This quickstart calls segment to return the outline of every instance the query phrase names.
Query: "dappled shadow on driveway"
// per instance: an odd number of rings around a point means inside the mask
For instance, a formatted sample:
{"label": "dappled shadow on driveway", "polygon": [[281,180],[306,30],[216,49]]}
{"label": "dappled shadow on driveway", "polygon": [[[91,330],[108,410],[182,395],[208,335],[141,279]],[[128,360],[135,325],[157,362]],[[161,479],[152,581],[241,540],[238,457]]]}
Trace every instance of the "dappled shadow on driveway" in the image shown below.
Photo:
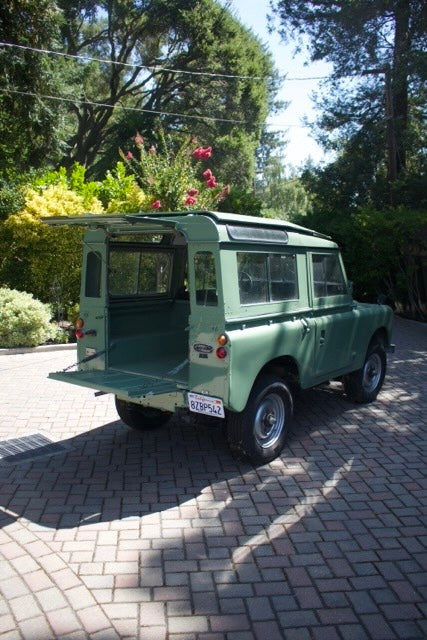
{"label": "dappled shadow on driveway", "polygon": [[[238,462],[231,457],[223,430],[219,427],[192,425],[177,417],[166,428],[148,432],[135,432],[126,428],[120,421],[112,422],[59,443],[53,455],[15,464],[0,464],[2,486],[0,505],[9,512],[50,528],[67,528],[160,512],[189,501],[216,482],[234,481],[253,467]],[[408,435],[419,431],[425,423],[423,396],[426,362],[422,339],[416,352],[409,335],[409,349],[405,344],[403,331],[403,342],[389,359],[389,367],[384,389],[375,403],[363,406],[348,402],[343,395],[341,385],[336,383],[303,392],[296,397],[294,426],[287,445],[278,461],[264,468],[272,478],[281,474],[281,466],[304,460],[309,467],[315,460],[317,465],[331,467],[332,473],[352,457],[362,457],[379,449],[393,448],[394,454],[406,456],[404,446]],[[420,336],[427,336],[422,328]]]}

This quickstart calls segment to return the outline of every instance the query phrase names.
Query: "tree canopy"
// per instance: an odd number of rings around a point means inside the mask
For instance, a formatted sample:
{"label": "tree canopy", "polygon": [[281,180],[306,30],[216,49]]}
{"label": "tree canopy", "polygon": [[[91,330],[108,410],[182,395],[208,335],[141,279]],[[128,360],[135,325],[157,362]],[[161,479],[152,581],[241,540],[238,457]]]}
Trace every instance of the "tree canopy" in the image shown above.
{"label": "tree canopy", "polygon": [[54,0],[41,0],[36,4],[30,0],[6,0],[0,4],[0,42],[29,48],[0,46],[0,172],[8,174],[27,170],[31,167],[40,166],[47,156],[58,160],[60,139],[59,129],[62,111],[60,103],[41,100],[40,95],[56,95],[60,93],[63,82],[61,60],[55,64],[49,57],[40,55],[33,49],[50,48],[56,45],[59,34],[59,13]]}
{"label": "tree canopy", "polygon": [[[427,9],[424,0],[339,0],[331,2],[292,0],[271,0],[272,7],[280,22],[280,33],[285,40],[308,35],[311,60],[326,60],[333,64],[333,73],[325,84],[325,90],[318,100],[322,113],[318,122],[320,138],[326,146],[344,154],[337,160],[341,168],[343,161],[350,173],[353,189],[352,196],[353,202],[378,197],[385,202],[387,192],[389,201],[394,205],[406,200],[408,192],[408,181],[416,181],[425,171],[425,135],[422,124],[426,98],[425,83],[427,72],[426,48],[427,40]],[[383,192],[379,194],[378,179]]]}
{"label": "tree canopy", "polygon": [[[0,38],[2,42],[30,48],[0,47],[1,82],[0,109],[18,114],[11,124],[3,117],[0,124],[1,150],[8,143],[0,169],[13,164],[19,147],[25,150],[25,164],[35,167],[49,160],[70,168],[76,160],[88,169],[89,174],[101,176],[116,163],[119,146],[124,148],[138,131],[146,138],[152,137],[156,118],[170,132],[193,134],[202,144],[215,146],[221,157],[221,178],[247,185],[254,176],[255,153],[278,82],[271,57],[259,40],[236,20],[229,10],[214,0],[57,0],[42,0],[39,4],[26,0],[7,0],[0,9]],[[55,53],[47,54],[39,50],[50,50]]]}

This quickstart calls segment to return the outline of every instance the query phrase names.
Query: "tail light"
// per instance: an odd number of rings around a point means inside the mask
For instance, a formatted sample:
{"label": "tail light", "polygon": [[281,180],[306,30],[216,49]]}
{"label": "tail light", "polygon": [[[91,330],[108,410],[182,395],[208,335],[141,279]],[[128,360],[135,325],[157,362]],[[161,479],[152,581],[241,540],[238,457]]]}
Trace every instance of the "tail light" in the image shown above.
{"label": "tail light", "polygon": [[83,330],[82,330],[84,325],[84,321],[82,318],[78,318],[75,322],[74,325],[76,330],[75,331],[75,335],[77,339],[81,339],[83,338],[85,334]]}

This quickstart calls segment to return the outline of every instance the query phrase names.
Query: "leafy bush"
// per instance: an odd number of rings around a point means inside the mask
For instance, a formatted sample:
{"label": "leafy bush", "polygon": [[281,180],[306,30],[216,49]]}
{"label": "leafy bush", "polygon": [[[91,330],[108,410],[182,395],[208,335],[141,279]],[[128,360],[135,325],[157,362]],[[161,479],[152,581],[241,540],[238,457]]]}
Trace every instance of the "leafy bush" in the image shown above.
{"label": "leafy bush", "polygon": [[49,227],[40,221],[42,217],[80,215],[88,211],[92,213],[100,213],[104,210],[99,199],[92,194],[80,195],[68,187],[60,177],[61,172],[48,174],[47,185],[43,187],[40,183],[26,190],[25,205],[20,212],[10,215],[5,222],[0,225],[0,283],[12,288],[31,292],[37,298],[46,303],[52,303],[59,309],[77,303],[80,286],[82,229],[74,227]]}
{"label": "leafy bush", "polygon": [[58,326],[50,322],[51,318],[51,311],[50,306],[41,302],[28,293],[6,288],[0,288],[0,348],[27,347],[34,347],[50,340],[56,342],[65,342],[65,339],[61,339],[62,333]]}
{"label": "leafy bush", "polygon": [[0,176],[0,221],[7,218],[7,216],[18,211],[23,207],[25,199],[22,187],[18,180],[6,179]]}

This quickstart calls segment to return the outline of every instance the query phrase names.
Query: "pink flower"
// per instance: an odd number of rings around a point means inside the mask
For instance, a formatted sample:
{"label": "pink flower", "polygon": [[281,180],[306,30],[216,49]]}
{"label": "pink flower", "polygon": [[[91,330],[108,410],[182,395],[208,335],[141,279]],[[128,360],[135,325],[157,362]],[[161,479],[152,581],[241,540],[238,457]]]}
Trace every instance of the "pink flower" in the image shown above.
{"label": "pink flower", "polygon": [[157,200],[153,202],[151,206],[152,206],[153,209],[159,209],[161,207],[161,203],[160,200]]}
{"label": "pink flower", "polygon": [[134,139],[135,143],[137,146],[141,146],[144,144],[144,140],[142,136],[138,133],[137,133]]}
{"label": "pink flower", "polygon": [[204,147],[198,147],[193,151],[192,155],[195,159],[199,160],[208,159],[211,157],[212,151],[212,147],[202,148]]}
{"label": "pink flower", "polygon": [[199,192],[199,190],[195,188],[190,188],[187,192],[188,196],[192,197],[196,196]]}
{"label": "pink flower", "polygon": [[192,206],[192,205],[196,204],[196,198],[192,197],[193,196],[188,195],[186,199],[184,200],[184,204],[188,206]]}
{"label": "pink flower", "polygon": [[205,185],[209,188],[214,188],[218,186],[218,184],[216,181],[215,176],[212,175],[205,183]]}
{"label": "pink flower", "polygon": [[230,185],[226,185],[221,191],[218,195],[218,201],[221,202],[226,198],[226,196],[230,194],[231,189]]}
{"label": "pink flower", "polygon": [[210,169],[206,169],[202,174],[203,178],[205,178],[205,180],[208,180],[213,177],[212,171]]}
{"label": "pink flower", "polygon": [[152,144],[148,151],[150,155],[156,154],[156,147],[153,145]]}
{"label": "pink flower", "polygon": [[132,152],[128,151],[125,156],[125,158],[129,160],[133,159],[133,155]]}

